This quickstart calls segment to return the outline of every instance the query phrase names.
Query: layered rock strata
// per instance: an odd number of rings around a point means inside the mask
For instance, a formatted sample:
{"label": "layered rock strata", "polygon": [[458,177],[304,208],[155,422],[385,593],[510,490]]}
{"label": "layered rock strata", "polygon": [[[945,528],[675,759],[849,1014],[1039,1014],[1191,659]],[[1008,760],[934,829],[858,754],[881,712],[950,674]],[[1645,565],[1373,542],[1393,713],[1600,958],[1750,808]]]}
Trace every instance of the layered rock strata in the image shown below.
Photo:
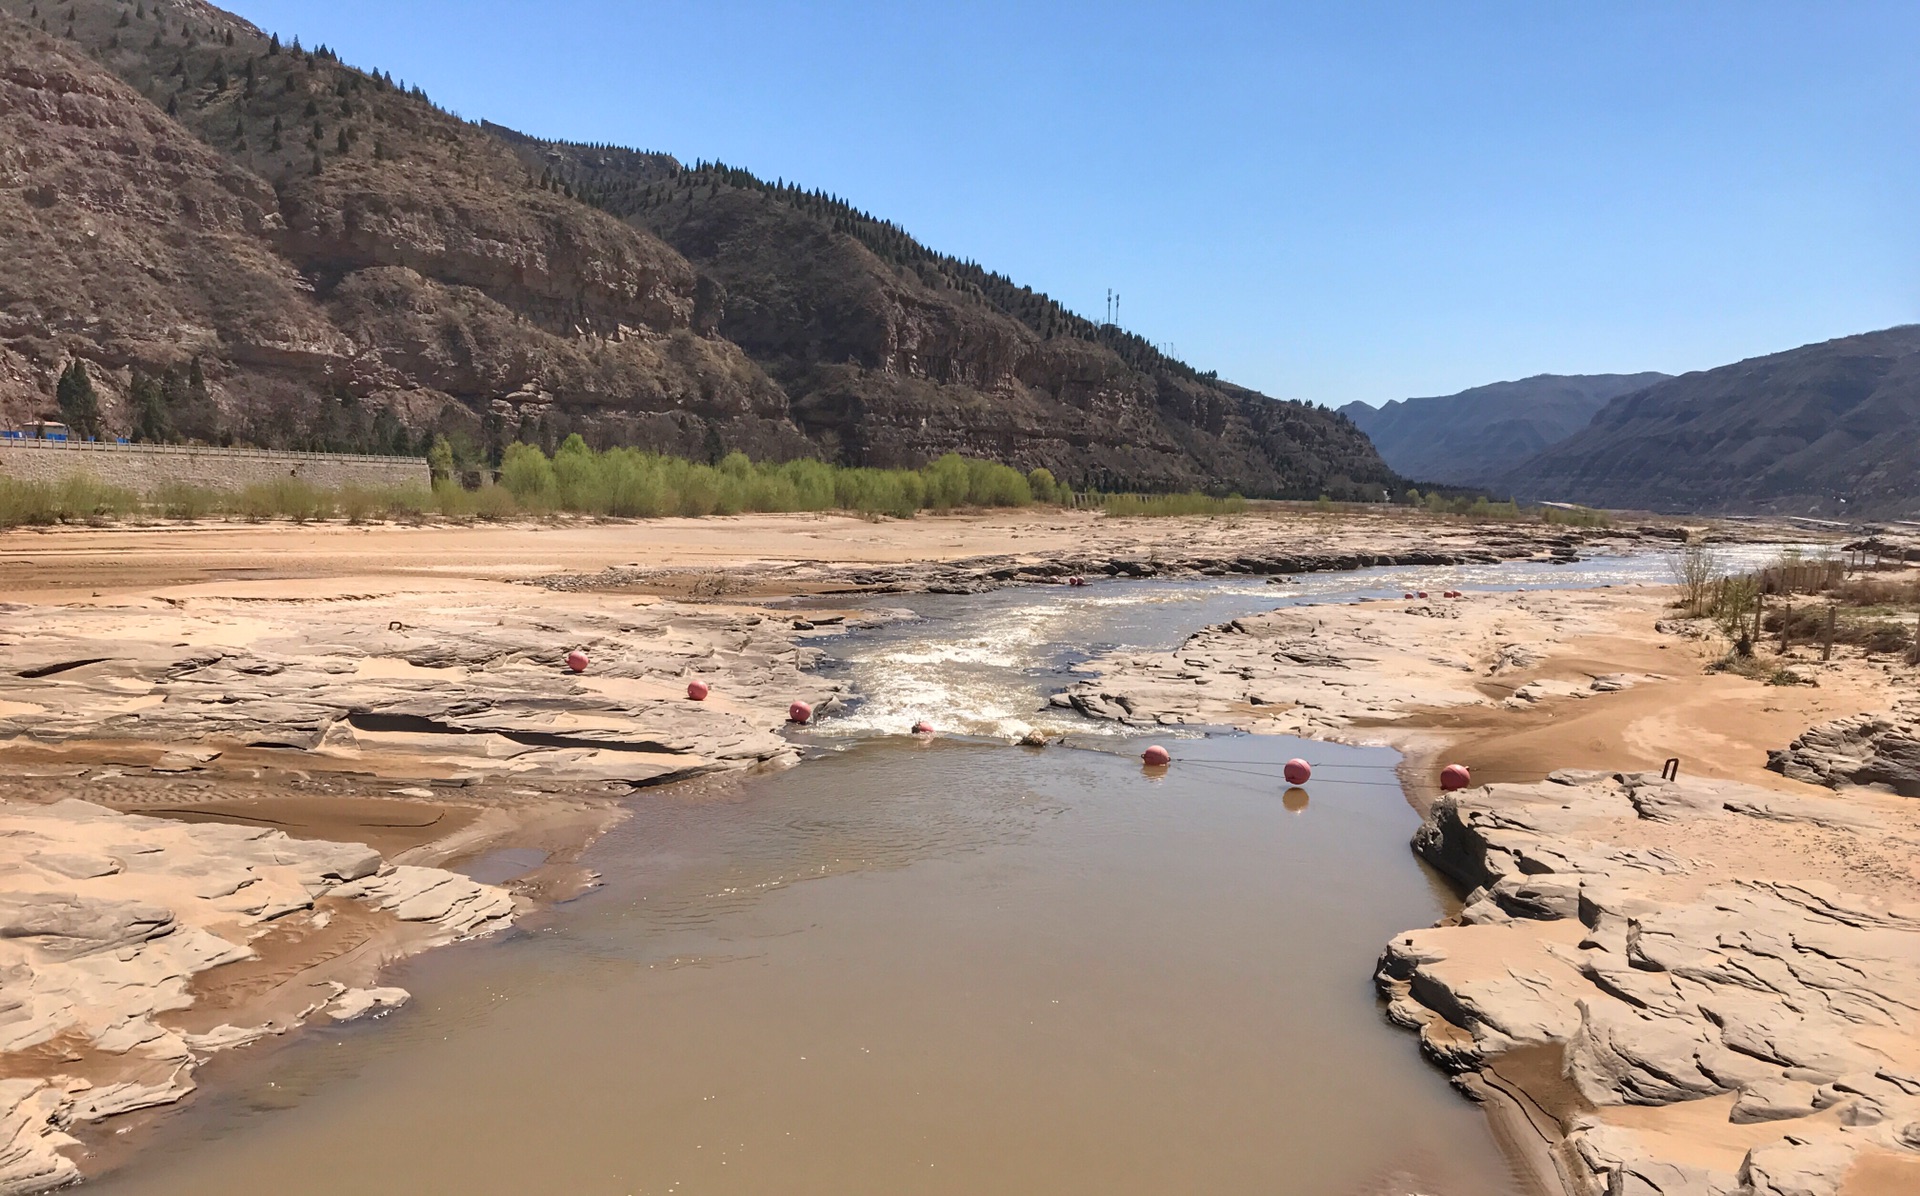
{"label": "layered rock strata", "polygon": [[1769,754],[1768,767],[1788,778],[1838,789],[1852,786],[1869,787],[1910,797],[1920,797],[1920,709],[1905,707],[1892,712],[1860,714],[1827,722],[1809,729],[1786,748]]}
{"label": "layered rock strata", "polygon": [[1531,1120],[1568,1190],[1586,1196],[1833,1194],[1866,1154],[1892,1154],[1920,1164],[1920,882],[1920,809],[1898,798],[1795,796],[1735,783],[1585,773],[1444,796],[1433,805],[1414,842],[1418,853],[1471,891],[1457,923],[1397,935],[1384,950],[1377,976],[1395,1021],[1419,1031],[1425,1053],[1482,1095],[1496,1095]]}
{"label": "layered rock strata", "polygon": [[255,1022],[220,1024],[196,1033],[179,1029],[167,1017],[195,1004],[195,978],[215,968],[261,958],[256,945],[271,936],[319,932],[349,904],[377,912],[414,948],[490,933],[513,920],[514,901],[505,891],[438,868],[390,865],[365,846],[298,839],[259,827],[185,823],[122,813],[71,798],[50,804],[0,803],[0,836],[7,866],[0,868],[0,1167],[0,1194],[36,1192],[80,1178],[76,1163],[62,1149],[78,1145],[69,1132],[78,1125],[179,1099],[193,1088],[193,1071],[209,1054],[292,1028],[317,1011],[345,1019],[405,1000],[403,990],[361,990],[316,980],[293,1010]]}
{"label": "layered rock strata", "polygon": [[[105,741],[159,744],[190,772],[225,750],[275,749],[322,764],[376,764],[382,776],[424,778],[493,775],[651,785],[719,769],[792,760],[795,751],[777,732],[794,697],[824,702],[834,686],[802,672],[817,655],[788,624],[756,612],[645,602],[616,606],[579,602],[563,612],[521,587],[501,587],[502,593],[392,591],[308,601],[214,595],[0,609],[0,668],[13,676],[0,716],[0,734],[18,745]],[[715,697],[701,704],[686,700],[685,686],[696,675],[714,683]],[[584,675],[569,671],[563,659],[577,649],[592,662]],[[179,753],[203,748],[197,761]]]}
{"label": "layered rock strata", "polygon": [[1266,732],[1351,740],[1358,721],[1389,722],[1441,707],[1506,703],[1525,708],[1547,697],[1577,697],[1628,689],[1642,678],[1626,673],[1597,673],[1576,682],[1529,678],[1528,669],[1581,635],[1607,630],[1615,600],[1604,592],[1477,594],[1461,599],[1431,598],[1286,607],[1203,629],[1170,653],[1110,653],[1078,667],[1091,676],[1052,696],[1052,703],[1093,717],[1137,725],[1236,725]]}

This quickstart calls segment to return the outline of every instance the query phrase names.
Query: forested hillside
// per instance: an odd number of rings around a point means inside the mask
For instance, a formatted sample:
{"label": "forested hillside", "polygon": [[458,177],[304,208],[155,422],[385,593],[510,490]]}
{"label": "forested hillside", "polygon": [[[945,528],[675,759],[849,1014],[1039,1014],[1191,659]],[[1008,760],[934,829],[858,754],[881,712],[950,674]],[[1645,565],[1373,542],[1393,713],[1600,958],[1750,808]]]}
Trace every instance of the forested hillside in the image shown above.
{"label": "forested hillside", "polygon": [[1396,479],[1347,419],[1310,405],[1269,400],[1160,355],[1140,337],[1093,324],[999,275],[927,250],[898,228],[829,198],[712,165],[686,169],[666,155],[542,142],[456,118],[385,71],[348,66],[326,49],[285,42],[199,0],[0,1],[0,227],[0,413],[10,424],[52,411],[56,379],[80,361],[97,390],[103,432],[284,446],[417,452],[437,433],[494,458],[515,438],[551,445],[575,430],[597,445],[632,444],[710,460],[736,448],[762,460],[814,455],[853,464],[916,465],[949,450],[1053,471],[1068,483],[1122,489],[1204,488],[1281,495],[1374,496]]}

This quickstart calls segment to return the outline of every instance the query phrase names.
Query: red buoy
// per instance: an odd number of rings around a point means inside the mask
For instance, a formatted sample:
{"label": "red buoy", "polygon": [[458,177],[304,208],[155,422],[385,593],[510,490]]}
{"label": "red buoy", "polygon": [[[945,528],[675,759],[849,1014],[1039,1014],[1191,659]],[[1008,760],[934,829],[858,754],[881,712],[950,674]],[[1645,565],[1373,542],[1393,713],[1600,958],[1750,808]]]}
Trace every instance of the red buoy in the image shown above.
{"label": "red buoy", "polygon": [[912,728],[912,734],[919,736],[930,736],[934,734],[934,729],[931,724],[923,720],[915,723]]}
{"label": "red buoy", "polygon": [[1075,575],[1068,578],[1066,583],[1071,587],[1081,587],[1086,585],[1086,581],[1084,577]]}
{"label": "red buoy", "polygon": [[689,682],[687,689],[687,695],[690,700],[697,701],[703,701],[709,696],[710,688],[704,681],[696,679]]}
{"label": "red buoy", "polygon": [[1142,760],[1145,765],[1153,767],[1167,766],[1171,761],[1171,756],[1168,750],[1158,744],[1146,748],[1142,754]]}
{"label": "red buoy", "polygon": [[1306,784],[1311,778],[1312,772],[1311,765],[1303,759],[1293,758],[1286,763],[1283,770],[1284,777],[1289,784],[1297,786]]}
{"label": "red buoy", "polygon": [[1405,592],[1402,597],[1407,600],[1411,600],[1415,598],[1415,594],[1411,592]]}
{"label": "red buoy", "polygon": [[1428,598],[1428,593],[1425,591],[1417,591],[1417,598],[1422,599]]}
{"label": "red buoy", "polygon": [[1453,791],[1465,788],[1471,783],[1471,775],[1468,767],[1461,764],[1450,764],[1441,771],[1441,786],[1444,791]]}
{"label": "red buoy", "polygon": [[589,659],[583,651],[576,649],[569,652],[565,659],[566,666],[573,672],[578,673],[582,672],[588,667]]}
{"label": "red buoy", "polygon": [[813,713],[812,708],[808,703],[796,700],[790,704],[788,715],[790,722],[797,724],[804,724],[810,721]]}

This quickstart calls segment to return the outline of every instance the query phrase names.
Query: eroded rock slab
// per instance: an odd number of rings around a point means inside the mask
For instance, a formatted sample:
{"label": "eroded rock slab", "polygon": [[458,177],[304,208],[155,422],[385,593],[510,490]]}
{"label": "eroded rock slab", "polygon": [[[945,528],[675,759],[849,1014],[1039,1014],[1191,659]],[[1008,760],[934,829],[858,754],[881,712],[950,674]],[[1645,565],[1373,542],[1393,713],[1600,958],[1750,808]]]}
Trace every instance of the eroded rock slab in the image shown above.
{"label": "eroded rock slab", "polygon": [[[806,673],[820,652],[803,641],[838,629],[802,633],[753,609],[541,595],[525,586],[462,587],[274,599],[238,591],[0,609],[0,673],[9,674],[8,701],[0,706],[0,741],[41,746],[96,742],[153,744],[148,770],[182,778],[226,767],[223,752],[265,748],[320,757],[330,767],[362,765],[396,780],[474,774],[650,785],[714,770],[792,760],[796,755],[779,733],[790,701],[828,702],[838,687]],[[688,701],[685,689],[696,678],[711,687],[707,702]],[[577,648],[591,661],[585,673],[570,672],[565,657]]]}
{"label": "eroded rock slab", "polygon": [[1785,749],[1769,753],[1768,767],[1788,778],[1837,789],[1848,786],[1871,787],[1909,797],[1920,797],[1920,709],[1905,707],[1889,713],[1865,713],[1830,721],[1809,729]]}
{"label": "eroded rock slab", "polygon": [[[486,934],[511,923],[515,907],[507,892],[440,869],[390,865],[361,845],[298,839],[264,828],[176,821],[126,814],[72,799],[45,805],[0,801],[0,836],[9,866],[0,869],[0,1055],[11,1078],[0,1080],[0,1194],[37,1191],[77,1178],[72,1161],[61,1153],[73,1125],[177,1100],[193,1088],[193,1069],[207,1054],[290,1029],[299,1016],[190,1034],[171,1027],[167,1017],[195,1004],[195,979],[215,968],[257,959],[256,942],[300,924],[322,928],[332,914],[318,905],[352,901],[406,923],[412,948]],[[404,1002],[401,989],[355,990],[313,1001],[306,1014],[329,1000],[339,1021]]]}
{"label": "eroded rock slab", "polygon": [[[1512,687],[1501,680],[1580,637],[1610,628],[1614,599],[1602,592],[1533,592],[1286,607],[1203,629],[1171,653],[1107,653],[1076,669],[1093,676],[1054,696],[1054,703],[1092,717],[1139,725],[1236,725],[1273,733],[1337,739],[1351,738],[1356,720],[1389,721],[1441,707],[1496,705],[1524,708],[1550,698],[1583,697],[1630,688],[1636,679],[1617,672],[1568,680],[1536,679]],[[1436,635],[1435,622],[1444,621],[1445,633]]]}
{"label": "eroded rock slab", "polygon": [[[1419,854],[1472,891],[1456,923],[1403,933],[1388,943],[1377,973],[1394,1021],[1419,1031],[1426,1053],[1453,1073],[1499,1072],[1505,1060],[1546,1052],[1551,1076],[1518,1085],[1559,1121],[1558,1163],[1569,1190],[1587,1196],[1622,1193],[1832,1194],[1860,1152],[1920,1150],[1920,870],[1920,811],[1902,799],[1858,792],[1847,798],[1781,794],[1738,783],[1587,774],[1445,795],[1433,804],[1414,841]],[[1809,860],[1872,855],[1906,861],[1905,884],[1877,879],[1870,897],[1818,876]],[[1703,1134],[1701,1118],[1726,1128]]]}

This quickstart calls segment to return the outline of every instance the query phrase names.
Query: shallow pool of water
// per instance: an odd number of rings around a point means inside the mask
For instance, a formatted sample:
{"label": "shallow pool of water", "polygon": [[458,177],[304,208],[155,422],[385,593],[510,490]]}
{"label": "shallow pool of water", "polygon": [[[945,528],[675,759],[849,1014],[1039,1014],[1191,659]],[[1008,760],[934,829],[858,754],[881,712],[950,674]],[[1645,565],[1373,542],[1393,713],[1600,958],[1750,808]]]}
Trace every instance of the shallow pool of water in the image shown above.
{"label": "shallow pool of water", "polygon": [[[1303,744],[1227,737],[1183,745],[1181,763],[1154,777],[1130,753],[875,741],[772,778],[652,794],[593,852],[607,885],[510,939],[427,955],[398,971],[415,1002],[374,1025],[322,1031],[264,1057],[236,1057],[206,1073],[216,1083],[125,1171],[98,1186],[116,1196],[213,1192],[708,1193],[1063,1192],[1507,1193],[1516,1190],[1482,1120],[1382,1017],[1368,981],[1375,953],[1392,932],[1433,920],[1442,899],[1405,847],[1416,818],[1394,790],[1317,781],[1295,795],[1260,772]],[[1330,763],[1386,762],[1385,752],[1313,746]]]}

